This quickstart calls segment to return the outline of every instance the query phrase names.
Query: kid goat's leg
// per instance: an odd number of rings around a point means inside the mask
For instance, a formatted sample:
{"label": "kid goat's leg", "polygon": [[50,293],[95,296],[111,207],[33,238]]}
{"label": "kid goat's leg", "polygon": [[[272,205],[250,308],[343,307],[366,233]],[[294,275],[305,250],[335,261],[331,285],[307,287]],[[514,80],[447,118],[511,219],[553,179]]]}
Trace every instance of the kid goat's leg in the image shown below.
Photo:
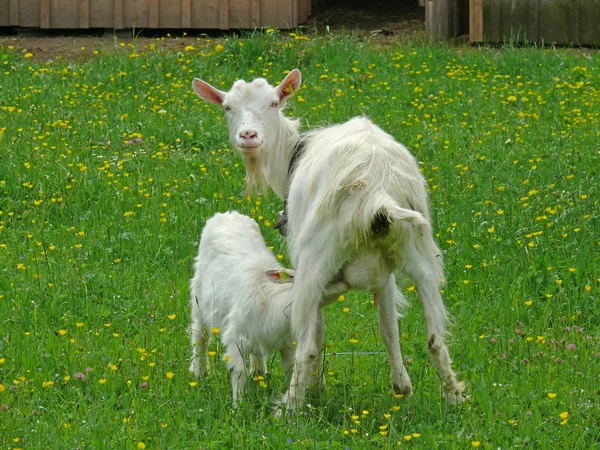
{"label": "kid goat's leg", "polygon": [[232,390],[232,401],[234,405],[242,398],[244,393],[247,379],[247,372],[245,362],[245,357],[242,351],[242,343],[235,343],[237,344],[225,346],[229,358],[227,365],[230,371]]}
{"label": "kid goat's leg", "polygon": [[208,360],[207,347],[209,336],[207,330],[198,318],[192,318],[191,333],[191,338],[192,358],[189,370],[197,377],[204,376],[208,370]]}
{"label": "kid goat's leg", "polygon": [[403,364],[399,339],[398,316],[398,296],[402,295],[397,289],[394,275],[390,274],[386,283],[383,289],[379,294],[379,303],[378,310],[380,333],[389,353],[390,362],[392,369],[392,377],[393,389],[395,394],[410,395],[412,388],[410,378]]}

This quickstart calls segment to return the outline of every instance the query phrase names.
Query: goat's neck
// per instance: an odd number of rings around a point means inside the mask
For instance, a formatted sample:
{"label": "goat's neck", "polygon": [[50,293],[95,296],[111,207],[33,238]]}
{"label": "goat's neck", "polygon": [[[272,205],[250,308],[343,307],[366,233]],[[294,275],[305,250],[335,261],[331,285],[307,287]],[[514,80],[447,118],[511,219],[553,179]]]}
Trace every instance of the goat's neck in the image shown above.
{"label": "goat's neck", "polygon": [[269,185],[278,196],[283,199],[287,188],[288,180],[288,169],[293,150],[299,138],[298,121],[289,119],[281,115],[279,124],[272,143],[264,154],[261,164],[261,168],[266,179]]}

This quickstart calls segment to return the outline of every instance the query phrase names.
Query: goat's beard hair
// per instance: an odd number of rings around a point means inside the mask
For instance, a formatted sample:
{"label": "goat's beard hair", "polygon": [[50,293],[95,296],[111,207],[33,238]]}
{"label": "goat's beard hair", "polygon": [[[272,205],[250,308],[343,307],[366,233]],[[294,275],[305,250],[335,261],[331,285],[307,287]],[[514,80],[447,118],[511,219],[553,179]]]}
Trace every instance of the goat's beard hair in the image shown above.
{"label": "goat's beard hair", "polygon": [[258,158],[251,156],[243,156],[243,161],[246,168],[246,194],[249,195],[254,192],[260,190],[266,195],[268,192],[268,184],[265,176],[260,166]]}

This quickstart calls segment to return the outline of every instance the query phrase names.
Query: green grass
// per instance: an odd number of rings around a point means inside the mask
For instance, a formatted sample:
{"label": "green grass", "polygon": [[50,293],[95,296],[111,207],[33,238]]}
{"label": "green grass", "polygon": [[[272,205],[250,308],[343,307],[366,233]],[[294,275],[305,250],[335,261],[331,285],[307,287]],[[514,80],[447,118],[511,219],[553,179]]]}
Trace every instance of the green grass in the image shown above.
{"label": "green grass", "polygon": [[[116,45],[114,51],[101,51],[90,60],[52,60],[3,46],[0,55],[0,448],[51,448],[397,448],[594,448],[600,444],[598,384],[600,371],[600,238],[598,177],[600,173],[600,58],[569,50],[461,48],[415,43],[378,47],[349,39],[297,40],[293,36],[256,34],[243,39],[228,39],[218,44],[202,38],[179,52],[162,50],[161,42],[142,48]],[[275,84],[294,66],[303,70],[304,84],[286,112],[301,118],[304,127],[340,122],[364,113],[412,150],[428,180],[436,235],[445,255],[447,284],[443,296],[454,319],[449,340],[456,370],[467,383],[470,401],[454,408],[442,402],[437,375],[428,363],[421,307],[409,281],[401,284],[412,303],[401,322],[402,348],[414,386],[414,396],[397,400],[392,394],[384,346],[377,333],[376,310],[367,294],[352,292],[327,308],[326,391],[311,392],[305,412],[289,421],[270,417],[272,402],[287,388],[276,354],[270,362],[272,372],[265,385],[251,381],[245,403],[232,410],[229,380],[216,339],[213,369],[207,379],[196,381],[189,374],[187,285],[202,225],[214,212],[236,209],[257,219],[273,251],[287,262],[285,243],[271,228],[282,202],[274,196],[245,197],[243,164],[229,147],[223,114],[216,107],[199,102],[190,85],[196,75],[226,90],[236,78],[264,76]]]}

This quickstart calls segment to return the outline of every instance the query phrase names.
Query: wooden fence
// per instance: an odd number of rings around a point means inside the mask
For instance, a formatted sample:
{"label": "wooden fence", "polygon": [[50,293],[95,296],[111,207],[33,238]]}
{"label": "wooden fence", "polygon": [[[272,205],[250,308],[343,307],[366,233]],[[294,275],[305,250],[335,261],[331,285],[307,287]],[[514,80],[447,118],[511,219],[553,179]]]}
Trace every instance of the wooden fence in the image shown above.
{"label": "wooden fence", "polygon": [[499,43],[507,41],[517,42],[554,43],[564,45],[600,45],[600,0],[470,0],[470,28],[469,33],[471,42],[482,42]]}
{"label": "wooden fence", "polygon": [[0,26],[52,29],[78,29],[97,28],[120,29],[142,28],[191,29],[233,29],[266,27],[293,28],[306,21],[311,12],[311,0],[0,0]]}
{"label": "wooden fence", "polygon": [[480,43],[525,42],[568,45],[600,45],[600,0],[419,0],[425,7],[427,33],[433,39],[446,39],[468,32],[471,43]]}

